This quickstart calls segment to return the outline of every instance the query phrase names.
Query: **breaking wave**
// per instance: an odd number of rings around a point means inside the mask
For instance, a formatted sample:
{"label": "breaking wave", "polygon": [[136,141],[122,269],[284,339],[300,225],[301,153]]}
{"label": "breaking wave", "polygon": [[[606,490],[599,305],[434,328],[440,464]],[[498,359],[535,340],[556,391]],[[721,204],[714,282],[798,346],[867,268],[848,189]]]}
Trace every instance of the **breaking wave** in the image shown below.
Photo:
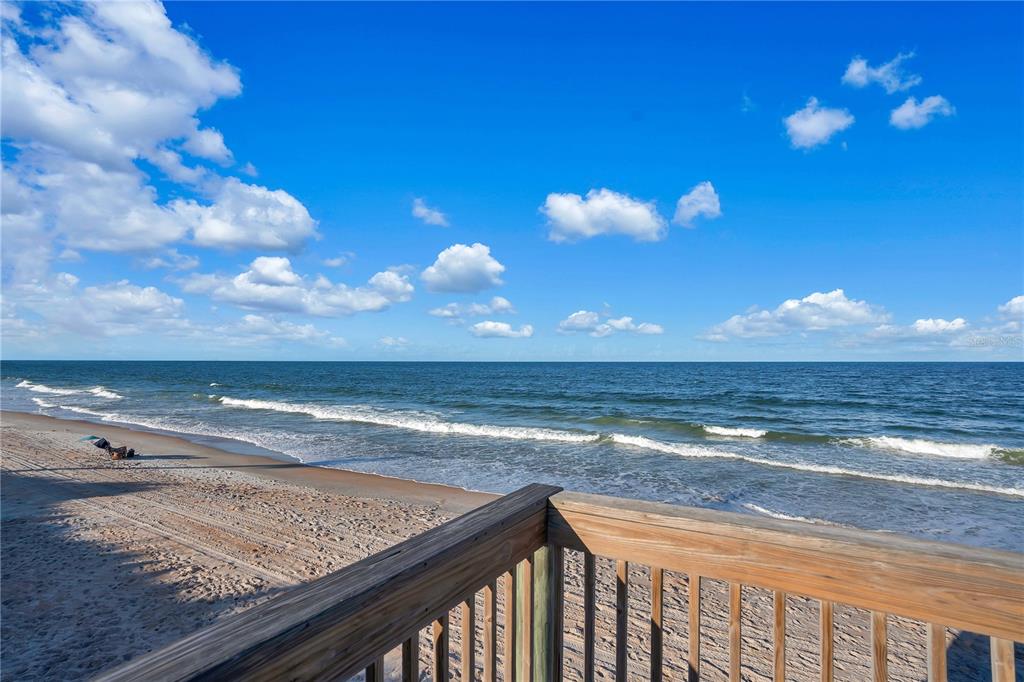
{"label": "breaking wave", "polygon": [[703,430],[708,433],[713,435],[733,437],[761,438],[769,433],[765,430],[742,428],[736,428],[707,425],[702,425]]}
{"label": "breaking wave", "polygon": [[99,397],[112,400],[119,400],[123,398],[121,395],[102,386],[98,386],[88,390],[88,392]]}
{"label": "breaking wave", "polygon": [[859,446],[907,453],[966,459],[982,459],[990,457],[1000,450],[999,446],[983,444],[953,443],[947,443],[932,441],[925,439],[914,439],[889,436],[868,437],[845,439],[844,442]]}
{"label": "breaking wave", "polygon": [[742,507],[757,514],[777,519],[791,521],[796,521],[820,525],[839,526],[844,525],[822,519],[787,514],[775,511],[750,503],[743,503]]}
{"label": "breaking wave", "polygon": [[36,384],[28,380],[22,380],[15,386],[21,388],[25,388],[30,391],[55,395],[72,395],[81,393],[83,391],[76,389],[56,388],[47,386],[43,384]]}

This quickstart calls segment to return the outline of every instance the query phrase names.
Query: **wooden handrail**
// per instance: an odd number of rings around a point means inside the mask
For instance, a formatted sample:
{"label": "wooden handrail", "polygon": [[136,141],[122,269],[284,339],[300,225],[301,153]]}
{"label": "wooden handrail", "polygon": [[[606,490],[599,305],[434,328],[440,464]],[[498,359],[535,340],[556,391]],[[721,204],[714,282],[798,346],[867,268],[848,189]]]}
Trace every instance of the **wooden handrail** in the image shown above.
{"label": "wooden handrail", "polygon": [[378,663],[381,656],[436,619],[446,618],[449,610],[494,578],[545,545],[547,499],[562,489],[536,483],[498,499],[445,524],[306,585],[300,586],[243,612],[190,635],[162,649],[129,662],[99,678],[108,681],[246,679],[250,680],[315,679],[343,679]]}
{"label": "wooden handrail", "polygon": [[548,526],[549,543],[619,560],[844,604],[943,625],[1010,640],[1024,641],[1024,555],[906,538],[843,528],[825,527],[738,514],[578,493],[560,493],[550,499]]}

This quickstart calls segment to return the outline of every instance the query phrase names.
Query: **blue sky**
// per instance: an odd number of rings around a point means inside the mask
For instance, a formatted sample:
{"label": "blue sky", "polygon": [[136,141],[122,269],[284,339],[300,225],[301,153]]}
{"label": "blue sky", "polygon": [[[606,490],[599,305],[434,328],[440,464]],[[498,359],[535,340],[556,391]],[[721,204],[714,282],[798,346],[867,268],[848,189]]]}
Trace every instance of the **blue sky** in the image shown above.
{"label": "blue sky", "polygon": [[1023,7],[1019,4],[562,4],[140,3],[109,6],[4,5],[3,356],[56,358],[630,360],[1021,359],[1021,317],[1024,312]]}

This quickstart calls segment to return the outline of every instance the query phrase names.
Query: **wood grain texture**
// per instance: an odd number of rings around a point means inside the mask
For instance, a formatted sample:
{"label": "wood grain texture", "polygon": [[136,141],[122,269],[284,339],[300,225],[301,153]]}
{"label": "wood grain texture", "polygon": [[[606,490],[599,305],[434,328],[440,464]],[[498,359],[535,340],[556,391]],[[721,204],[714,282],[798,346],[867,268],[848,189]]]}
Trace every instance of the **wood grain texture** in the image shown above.
{"label": "wood grain texture", "polygon": [[886,682],[888,678],[888,640],[887,616],[884,612],[872,611],[871,616],[872,667],[872,676],[873,682]]}
{"label": "wood grain texture", "polygon": [[652,682],[661,682],[663,678],[663,652],[664,630],[664,571],[659,568],[651,567],[651,618],[650,622],[651,632],[650,677]]}
{"label": "wood grain texture", "polygon": [[730,682],[741,682],[742,644],[742,586],[738,583],[729,583],[729,615],[728,626],[729,648],[729,674]]}
{"label": "wood grain texture", "polygon": [[551,550],[547,547],[542,547],[533,554],[533,612],[531,636],[533,643],[532,668],[534,672],[532,679],[542,681],[550,679],[552,672],[552,641],[551,584]]}
{"label": "wood grain texture", "polygon": [[701,595],[702,577],[697,574],[689,574],[688,612],[689,627],[688,640],[689,649],[688,658],[688,682],[699,682],[701,665],[700,663],[701,651]]}
{"label": "wood grain texture", "polygon": [[551,560],[550,570],[549,605],[551,616],[550,633],[552,654],[551,661],[550,678],[551,682],[563,682],[564,630],[564,552],[560,546],[549,545],[549,549]]}
{"label": "wood grain texture", "polygon": [[822,527],[738,514],[574,493],[562,493],[550,498],[548,540],[569,548],[676,571],[699,574],[733,582],[876,610],[1008,639],[1024,640],[1024,555],[870,533],[853,529]]}
{"label": "wood grain texture", "polygon": [[829,601],[821,601],[819,609],[820,668],[820,676],[821,682],[832,682],[834,667],[834,650],[833,628],[834,610],[833,603]]}
{"label": "wood grain texture", "polygon": [[517,608],[518,598],[516,591],[515,569],[504,574],[503,579],[505,587],[504,594],[504,682],[513,682],[516,678],[516,653],[517,649],[516,634],[516,624],[518,620]]}
{"label": "wood grain texture", "polygon": [[432,623],[432,679],[436,682],[446,682],[449,678],[449,616],[447,612]]}
{"label": "wood grain texture", "polygon": [[786,668],[786,593],[781,591],[774,591],[773,596],[773,682],[785,682]]}
{"label": "wood grain texture", "polygon": [[532,552],[529,557],[519,563],[516,570],[517,596],[516,641],[517,645],[516,658],[516,682],[532,682],[533,678],[532,652],[533,646],[533,557]]}
{"label": "wood grain texture", "polygon": [[992,674],[992,682],[1014,682],[1015,677],[1014,664],[1014,644],[1012,641],[995,638],[991,638],[990,643],[990,651]]}
{"label": "wood grain texture", "polygon": [[483,682],[496,682],[497,676],[497,586],[496,581],[492,581],[483,587],[484,614],[483,619]]}
{"label": "wood grain texture", "polygon": [[929,682],[947,682],[947,639],[945,626],[932,623],[927,623],[927,666]]}
{"label": "wood grain texture", "polygon": [[403,682],[418,682],[419,678],[419,631],[414,636],[404,641],[402,645],[402,678]]}
{"label": "wood grain texture", "polygon": [[461,644],[461,662],[462,680],[471,681],[475,678],[475,624],[476,620],[475,595],[472,595],[462,603],[460,608],[462,621]]}
{"label": "wood grain texture", "polygon": [[595,619],[596,597],[596,567],[594,555],[589,552],[584,552],[584,682],[594,682],[595,654]]}
{"label": "wood grain texture", "polygon": [[383,657],[380,657],[366,668],[364,678],[366,682],[384,682],[384,664]]}
{"label": "wood grain texture", "polygon": [[547,499],[559,488],[533,484],[323,578],[288,591],[156,651],[129,662],[104,676],[106,680],[167,680],[244,678],[258,680],[284,679],[301,680],[348,678],[363,670],[377,658],[457,604],[465,595],[545,543]]}
{"label": "wood grain texture", "polygon": [[629,645],[628,630],[628,597],[629,583],[628,576],[629,566],[628,562],[620,560],[616,562],[616,634],[615,649],[616,659],[615,678],[617,682],[626,682],[628,673],[628,649]]}

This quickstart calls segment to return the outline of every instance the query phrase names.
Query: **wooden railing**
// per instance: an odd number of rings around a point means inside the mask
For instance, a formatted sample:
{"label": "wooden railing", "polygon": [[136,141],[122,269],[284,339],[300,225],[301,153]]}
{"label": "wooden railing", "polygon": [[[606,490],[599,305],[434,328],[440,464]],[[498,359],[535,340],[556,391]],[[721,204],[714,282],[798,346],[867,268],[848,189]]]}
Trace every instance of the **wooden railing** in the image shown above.
{"label": "wooden railing", "polygon": [[[739,682],[743,658],[742,617],[745,589],[769,590],[772,595],[772,673],[776,681],[786,679],[786,596],[795,595],[819,601],[820,678],[830,682],[833,672],[833,605],[843,604],[870,611],[872,679],[887,680],[887,623],[895,616],[926,622],[928,680],[946,681],[946,627],[990,636],[991,678],[997,682],[1014,681],[1014,642],[1024,640],[1024,559],[1022,555],[742,515],[590,495],[563,493],[551,486],[531,485],[380,553],[275,598],[128,663],[103,676],[102,680],[345,679],[364,673],[366,681],[385,679],[385,655],[400,648],[398,673],[403,680],[420,680],[420,630],[429,627],[431,680],[448,680],[451,659],[458,660],[462,680],[525,682],[563,679],[565,566],[582,563],[582,679],[595,679],[597,557],[616,561],[614,675],[618,681],[637,674],[629,670],[630,563],[650,566],[649,660],[642,668],[652,681],[664,678],[665,571],[687,574],[687,679],[701,680],[701,584],[705,579],[728,582],[728,678]],[[461,624],[459,653],[450,652],[450,614],[455,609]],[[582,562],[566,562],[566,550],[582,553]]]}

